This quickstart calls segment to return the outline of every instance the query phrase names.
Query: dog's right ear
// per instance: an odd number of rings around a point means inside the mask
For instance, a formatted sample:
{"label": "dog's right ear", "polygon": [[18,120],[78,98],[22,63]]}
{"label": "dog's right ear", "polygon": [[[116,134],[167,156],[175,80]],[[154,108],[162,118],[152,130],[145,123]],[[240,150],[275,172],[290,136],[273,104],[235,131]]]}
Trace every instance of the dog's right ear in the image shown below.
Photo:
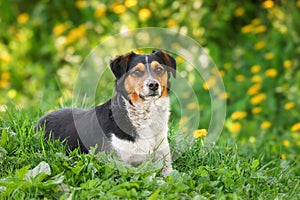
{"label": "dog's right ear", "polygon": [[137,55],[133,52],[130,53],[126,55],[121,55],[117,57],[113,60],[110,62],[110,66],[111,70],[115,76],[117,80],[121,78],[128,70],[130,59],[135,55]]}

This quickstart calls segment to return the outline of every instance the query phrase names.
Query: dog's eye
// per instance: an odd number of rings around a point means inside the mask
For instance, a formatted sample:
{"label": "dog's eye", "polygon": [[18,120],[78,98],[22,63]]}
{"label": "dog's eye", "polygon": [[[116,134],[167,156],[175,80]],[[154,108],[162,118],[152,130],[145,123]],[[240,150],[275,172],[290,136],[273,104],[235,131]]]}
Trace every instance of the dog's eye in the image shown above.
{"label": "dog's eye", "polygon": [[140,70],[136,70],[132,72],[133,75],[138,77],[142,77],[144,73],[144,72]]}
{"label": "dog's eye", "polygon": [[155,68],[154,72],[158,75],[160,75],[166,70],[162,69],[164,68],[159,67]]}

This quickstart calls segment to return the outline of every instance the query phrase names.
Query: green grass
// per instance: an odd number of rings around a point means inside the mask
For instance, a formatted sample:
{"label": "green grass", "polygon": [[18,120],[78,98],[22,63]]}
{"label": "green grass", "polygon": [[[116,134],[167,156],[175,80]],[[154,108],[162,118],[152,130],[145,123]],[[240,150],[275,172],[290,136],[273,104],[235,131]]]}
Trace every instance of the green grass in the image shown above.
{"label": "green grass", "polygon": [[66,148],[58,141],[50,142],[44,140],[42,136],[34,133],[33,128],[36,118],[29,119],[23,111],[16,112],[10,113],[1,119],[0,162],[0,199],[7,199],[39,198],[58,199],[110,199],[114,198],[151,199],[284,199],[300,199],[299,191],[300,187],[299,174],[299,158],[292,161],[282,160],[278,156],[273,157],[269,154],[274,146],[269,144],[253,147],[237,144],[230,145],[225,132],[221,137],[214,149],[204,157],[200,156],[201,141],[197,141],[179,158],[173,164],[175,170],[169,177],[162,177],[159,170],[151,170],[151,163],[146,163],[141,167],[135,168],[121,163],[111,156],[100,153],[81,154],[76,150],[67,155],[65,152]]}

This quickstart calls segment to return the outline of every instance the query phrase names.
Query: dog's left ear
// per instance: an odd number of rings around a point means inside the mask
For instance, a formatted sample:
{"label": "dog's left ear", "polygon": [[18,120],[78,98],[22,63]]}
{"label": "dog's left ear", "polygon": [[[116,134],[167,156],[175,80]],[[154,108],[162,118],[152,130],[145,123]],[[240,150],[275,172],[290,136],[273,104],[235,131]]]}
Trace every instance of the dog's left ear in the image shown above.
{"label": "dog's left ear", "polygon": [[156,50],[152,51],[153,54],[158,56],[164,63],[162,63],[170,67],[168,69],[172,74],[175,79],[176,77],[176,62],[174,58],[165,52],[160,50]]}
{"label": "dog's left ear", "polygon": [[117,80],[121,78],[128,70],[130,59],[135,55],[137,55],[133,52],[130,53],[126,55],[121,55],[117,57],[113,60],[110,62],[110,66],[111,70],[115,76]]}

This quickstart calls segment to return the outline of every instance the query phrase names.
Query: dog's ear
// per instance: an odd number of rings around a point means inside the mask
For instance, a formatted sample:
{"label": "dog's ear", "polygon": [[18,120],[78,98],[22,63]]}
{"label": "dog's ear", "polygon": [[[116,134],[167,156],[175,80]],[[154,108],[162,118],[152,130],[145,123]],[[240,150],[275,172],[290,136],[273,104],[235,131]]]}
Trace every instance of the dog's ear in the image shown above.
{"label": "dog's ear", "polygon": [[172,73],[173,77],[176,78],[176,62],[174,58],[165,52],[160,50],[155,50],[151,52],[153,53],[153,54],[158,56],[164,63],[163,64],[167,65],[169,67],[168,70],[168,71]]}
{"label": "dog's ear", "polygon": [[135,55],[137,55],[133,52],[130,53],[126,55],[121,55],[117,57],[113,60],[111,60],[110,65],[111,70],[115,76],[117,80],[121,78],[128,70],[130,59]]}

